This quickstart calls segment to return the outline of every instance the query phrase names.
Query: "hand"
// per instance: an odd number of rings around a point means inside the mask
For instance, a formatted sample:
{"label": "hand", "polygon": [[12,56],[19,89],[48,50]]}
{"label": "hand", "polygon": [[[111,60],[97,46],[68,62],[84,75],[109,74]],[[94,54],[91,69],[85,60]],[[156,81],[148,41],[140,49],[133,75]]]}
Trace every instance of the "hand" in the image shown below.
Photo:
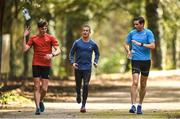
{"label": "hand", "polygon": [[31,29],[29,28],[31,27],[27,27],[24,32],[24,35],[25,37],[30,34]]}
{"label": "hand", "polygon": [[98,65],[95,61],[93,64],[96,69]]}
{"label": "hand", "polygon": [[44,58],[48,60],[52,59],[53,55],[51,54],[46,54],[46,56]]}
{"label": "hand", "polygon": [[131,51],[129,50],[127,54],[127,58],[130,59],[131,59],[132,55]]}
{"label": "hand", "polygon": [[77,63],[73,63],[73,67],[76,69],[78,69],[78,64]]}
{"label": "hand", "polygon": [[135,45],[141,46],[141,43],[135,40],[132,40],[132,43],[137,44]]}

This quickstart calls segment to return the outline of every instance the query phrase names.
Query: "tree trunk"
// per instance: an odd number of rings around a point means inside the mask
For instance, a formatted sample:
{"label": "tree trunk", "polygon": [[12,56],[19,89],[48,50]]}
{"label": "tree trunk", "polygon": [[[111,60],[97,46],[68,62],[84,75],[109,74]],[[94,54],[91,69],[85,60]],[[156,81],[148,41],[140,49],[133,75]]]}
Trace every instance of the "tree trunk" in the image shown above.
{"label": "tree trunk", "polygon": [[159,2],[159,0],[146,0],[146,15],[148,24],[148,28],[151,29],[155,36],[155,41],[156,47],[153,51],[152,49],[152,64],[153,68],[160,69],[162,69],[162,56],[161,52],[160,37],[159,31],[158,20],[158,14],[157,10]]}
{"label": "tree trunk", "polygon": [[[177,45],[176,50],[176,62],[177,60],[176,65],[177,65],[176,68],[180,68],[180,40],[176,40],[176,47]],[[178,28],[177,30],[177,38],[176,39],[180,38],[180,30]]]}
{"label": "tree trunk", "polygon": [[175,69],[176,67],[176,43],[177,33],[177,29],[174,29],[174,32],[172,42],[172,68]]}
{"label": "tree trunk", "polygon": [[0,75],[1,73],[1,61],[2,47],[2,39],[3,25],[3,20],[4,12],[5,4],[5,0],[0,0]]}
{"label": "tree trunk", "polygon": [[14,35],[13,36],[14,30],[15,32],[18,27],[19,26],[15,23],[19,22],[17,21],[17,17],[19,12],[18,11],[18,2],[19,1],[15,0],[13,5],[10,6],[14,6],[15,4],[15,12],[13,13],[9,12],[12,14],[14,14],[14,18],[7,24],[11,24],[10,27],[11,25],[11,29],[8,29],[11,31],[7,31],[11,34],[10,47],[10,59],[11,59],[9,63],[10,63],[10,69],[9,78],[12,79],[16,76],[16,70],[15,66],[16,66],[14,61],[16,60],[15,57],[15,46],[13,44],[14,40],[12,39],[17,39],[17,37],[18,36]]}
{"label": "tree trunk", "polygon": [[69,56],[70,50],[72,46],[74,38],[73,33],[73,27],[71,23],[71,20],[67,19],[66,30],[67,31],[66,36],[66,40],[65,38],[66,42],[65,40],[66,53],[65,68],[67,75],[68,77],[68,75],[72,75],[73,74],[72,70],[73,72],[72,67],[69,60]]}

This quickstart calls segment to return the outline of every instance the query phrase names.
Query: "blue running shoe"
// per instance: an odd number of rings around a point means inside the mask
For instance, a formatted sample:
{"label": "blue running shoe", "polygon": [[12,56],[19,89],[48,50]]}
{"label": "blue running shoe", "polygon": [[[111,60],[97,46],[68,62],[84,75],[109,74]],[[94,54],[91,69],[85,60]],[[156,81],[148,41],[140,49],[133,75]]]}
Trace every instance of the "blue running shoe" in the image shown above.
{"label": "blue running shoe", "polygon": [[40,115],[40,111],[41,112],[39,107],[38,109],[37,107],[35,114],[36,115]]}
{"label": "blue running shoe", "polygon": [[133,105],[132,104],[130,111],[129,109],[129,113],[135,113],[136,111],[136,107]]}
{"label": "blue running shoe", "polygon": [[39,111],[44,112],[45,108],[44,103],[42,102],[39,103],[40,109],[41,110]]}
{"label": "blue running shoe", "polygon": [[142,106],[138,105],[137,108],[137,114],[143,114],[142,110]]}

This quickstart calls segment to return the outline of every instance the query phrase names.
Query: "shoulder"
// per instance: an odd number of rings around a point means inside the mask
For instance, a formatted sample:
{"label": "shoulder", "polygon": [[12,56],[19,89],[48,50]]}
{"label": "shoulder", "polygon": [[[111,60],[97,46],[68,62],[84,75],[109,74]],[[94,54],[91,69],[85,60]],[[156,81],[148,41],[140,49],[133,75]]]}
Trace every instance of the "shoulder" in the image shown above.
{"label": "shoulder", "polygon": [[33,35],[32,34],[31,39],[36,38],[39,36],[37,35]]}
{"label": "shoulder", "polygon": [[153,34],[153,33],[149,28],[148,30],[146,27],[145,32],[149,34]]}
{"label": "shoulder", "polygon": [[91,39],[90,42],[90,44],[94,45],[98,45],[97,44],[94,39]]}
{"label": "shoulder", "polygon": [[75,46],[81,42],[81,41],[82,40],[78,39],[74,41],[73,46]]}
{"label": "shoulder", "polygon": [[136,29],[132,29],[128,34],[128,35],[132,35],[138,32],[137,31]]}
{"label": "shoulder", "polygon": [[53,35],[49,34],[45,34],[46,36],[47,37],[51,39],[56,39]]}
{"label": "shoulder", "polygon": [[136,29],[132,29],[129,33],[132,34],[137,32],[137,30]]}
{"label": "shoulder", "polygon": [[81,38],[77,39],[73,42],[75,43],[77,43],[81,42]]}
{"label": "shoulder", "polygon": [[30,40],[32,40],[38,38],[38,35],[32,35],[30,38]]}

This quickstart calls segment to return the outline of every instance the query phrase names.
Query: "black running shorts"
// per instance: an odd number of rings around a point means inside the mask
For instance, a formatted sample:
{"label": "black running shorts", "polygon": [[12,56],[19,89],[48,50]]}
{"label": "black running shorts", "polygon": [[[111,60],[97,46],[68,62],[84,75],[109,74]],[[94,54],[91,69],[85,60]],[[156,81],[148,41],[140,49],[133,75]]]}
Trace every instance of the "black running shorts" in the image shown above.
{"label": "black running shorts", "polygon": [[150,67],[151,65],[151,61],[149,60],[142,61],[140,60],[133,60],[131,61],[132,69],[132,74],[136,73],[140,74],[141,72],[141,75],[146,76],[150,75],[149,74]]}
{"label": "black running shorts", "polygon": [[39,77],[43,79],[49,79],[50,67],[51,66],[37,66],[33,65],[32,68],[33,76],[34,78]]}

